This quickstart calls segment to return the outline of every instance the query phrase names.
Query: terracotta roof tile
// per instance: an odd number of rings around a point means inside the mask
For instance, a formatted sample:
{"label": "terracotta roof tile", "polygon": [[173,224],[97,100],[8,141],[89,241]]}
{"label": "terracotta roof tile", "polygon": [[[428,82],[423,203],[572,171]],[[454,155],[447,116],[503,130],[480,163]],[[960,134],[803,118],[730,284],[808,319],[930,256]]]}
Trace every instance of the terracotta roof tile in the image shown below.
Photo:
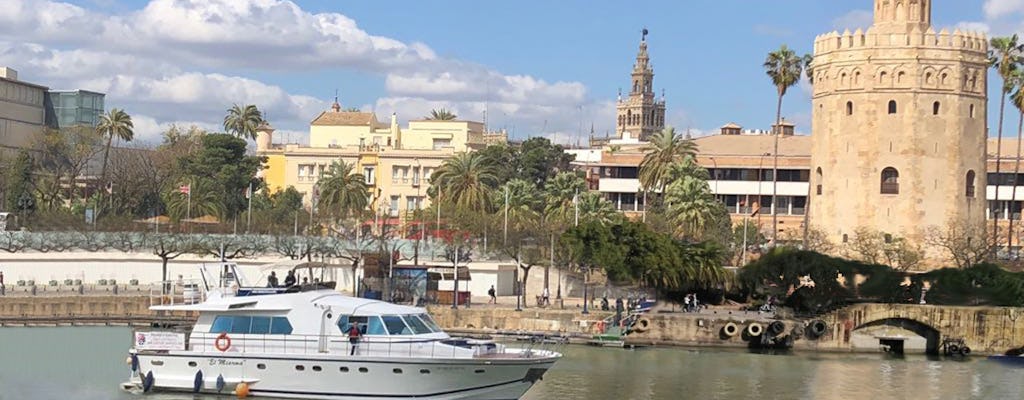
{"label": "terracotta roof tile", "polygon": [[320,126],[353,126],[374,125],[378,124],[374,114],[370,112],[346,112],[324,111],[311,122],[311,125]]}

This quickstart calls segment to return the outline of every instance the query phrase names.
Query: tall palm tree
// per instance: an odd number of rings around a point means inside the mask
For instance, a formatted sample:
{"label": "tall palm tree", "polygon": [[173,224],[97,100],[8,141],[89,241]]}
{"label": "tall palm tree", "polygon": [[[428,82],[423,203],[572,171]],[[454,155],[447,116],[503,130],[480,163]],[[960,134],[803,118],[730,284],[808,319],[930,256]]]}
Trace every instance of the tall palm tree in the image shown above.
{"label": "tall palm tree", "polygon": [[438,190],[446,203],[453,205],[457,208],[480,213],[492,210],[494,188],[498,185],[495,168],[486,157],[479,153],[474,152],[470,153],[461,152],[446,160],[431,176],[432,182]]}
{"label": "tall palm tree", "polygon": [[533,226],[540,216],[540,214],[537,210],[542,202],[542,198],[536,187],[531,183],[525,180],[516,178],[510,181],[493,193],[497,197],[494,203],[502,205],[501,210],[503,214],[507,211],[507,217],[509,229],[519,231]]}
{"label": "tall palm tree", "polygon": [[109,152],[112,142],[115,137],[121,140],[130,141],[134,138],[133,123],[131,116],[121,109],[114,108],[106,113],[101,115],[96,129],[101,135],[106,137],[107,141],[104,153],[103,164],[100,181],[105,183]]}
{"label": "tall palm tree", "polygon": [[[991,66],[996,69],[1003,81],[1000,99],[1000,107],[998,123],[996,166],[996,174],[997,180],[995,189],[996,205],[998,206],[999,189],[1001,185],[999,181],[1001,170],[1001,144],[1003,133],[1004,114],[1006,98],[1013,88],[1013,75],[1018,70],[1024,50],[1024,46],[1018,42],[1018,35],[1015,34],[1009,37],[995,37],[990,40],[991,48],[989,52],[989,61]],[[993,215],[992,227],[993,249],[998,248],[998,217]]]}
{"label": "tall palm tree", "polygon": [[669,207],[669,212],[677,229],[676,234],[682,238],[702,240],[705,233],[725,212],[722,203],[715,198],[707,183],[708,173],[690,158],[683,162],[672,167],[673,182],[666,188],[665,199]]}
{"label": "tall palm tree", "polygon": [[[783,44],[778,50],[769,53],[763,65],[777,91],[777,107],[775,127],[778,131],[774,132],[773,173],[772,208],[777,207],[777,191],[778,153],[779,137],[782,133],[781,126],[781,111],[783,98],[789,88],[797,84],[803,72],[807,58],[806,56],[797,56],[795,52]],[[773,246],[777,244],[777,212],[772,212],[772,219],[773,223],[772,238]]]}
{"label": "tall palm tree", "polygon": [[[1011,199],[1015,200],[1018,185],[1017,178],[1020,172],[1022,145],[1022,135],[1024,135],[1024,71],[1015,70],[1010,81],[1016,91],[1011,96],[1012,104],[1016,107],[1020,115],[1018,126],[1017,144],[1014,173],[1013,185],[1011,191]],[[1014,223],[1013,212],[1013,206],[1010,209],[1010,218],[1008,228],[1008,248],[1013,245],[1013,227]]]}
{"label": "tall palm tree", "polygon": [[669,183],[668,172],[672,165],[681,162],[687,157],[696,156],[697,146],[692,140],[684,138],[675,132],[674,127],[667,127],[651,136],[649,145],[643,149],[645,155],[639,166],[639,178],[641,185],[646,192],[652,189],[663,191]]}
{"label": "tall palm tree", "polygon": [[428,120],[439,120],[446,121],[455,120],[458,116],[445,108],[441,108],[439,109],[435,109],[431,111],[430,115],[425,118]]}
{"label": "tall palm tree", "polygon": [[319,182],[320,190],[320,200],[325,208],[331,213],[337,213],[340,223],[345,218],[365,211],[369,205],[368,188],[365,177],[361,174],[355,172],[355,163],[349,164],[343,161],[334,161]]}
{"label": "tall palm tree", "polygon": [[227,110],[227,114],[224,119],[223,125],[226,132],[244,139],[255,139],[257,135],[257,128],[264,122],[262,114],[255,105],[247,105],[241,106],[234,104],[231,108]]}

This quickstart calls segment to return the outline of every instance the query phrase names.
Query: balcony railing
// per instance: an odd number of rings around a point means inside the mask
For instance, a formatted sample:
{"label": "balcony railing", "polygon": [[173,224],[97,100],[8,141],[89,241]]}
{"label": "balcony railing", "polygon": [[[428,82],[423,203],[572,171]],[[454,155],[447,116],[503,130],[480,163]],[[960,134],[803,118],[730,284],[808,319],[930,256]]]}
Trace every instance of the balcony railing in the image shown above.
{"label": "balcony railing", "polygon": [[880,192],[882,194],[893,194],[891,195],[899,194],[899,184],[895,182],[882,182]]}

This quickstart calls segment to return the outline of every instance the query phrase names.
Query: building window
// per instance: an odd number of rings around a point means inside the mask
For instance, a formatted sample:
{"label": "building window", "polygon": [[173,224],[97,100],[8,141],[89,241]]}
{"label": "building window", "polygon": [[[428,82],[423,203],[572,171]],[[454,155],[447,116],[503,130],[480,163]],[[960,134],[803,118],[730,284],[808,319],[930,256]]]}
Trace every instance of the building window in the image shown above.
{"label": "building window", "polygon": [[881,172],[881,194],[899,194],[899,173],[895,168],[887,167]]}
{"label": "building window", "polygon": [[363,172],[365,180],[366,185],[375,185],[374,167],[364,167]]}
{"label": "building window", "polygon": [[393,217],[397,217],[398,216],[399,208],[399,204],[400,196],[391,196],[390,199],[390,203],[389,208],[390,206],[389,216]]}
{"label": "building window", "polygon": [[447,148],[452,147],[451,140],[452,139],[433,139],[432,146],[433,144],[433,150],[440,150],[444,148]]}
{"label": "building window", "polygon": [[969,114],[970,118],[975,118],[975,105],[971,104],[969,107]]}
{"label": "building window", "polygon": [[848,234],[843,234],[842,237],[842,243],[848,243]]}
{"label": "building window", "polygon": [[816,194],[818,195],[822,195],[823,189],[822,183],[823,175],[822,169],[819,166],[816,170],[815,183],[816,181]]}
{"label": "building window", "polygon": [[941,104],[940,106],[940,102],[937,101],[933,103],[933,115],[939,115]]}
{"label": "building window", "polygon": [[892,235],[887,233],[885,234],[884,235],[884,242],[888,244],[891,243],[892,243],[893,239]]}
{"label": "building window", "polygon": [[895,100],[890,100],[888,104],[888,114],[896,114],[897,112],[897,104]]}
{"label": "building window", "polygon": [[846,115],[851,116],[849,115],[853,115],[853,105],[852,101],[848,101],[846,104]]}
{"label": "building window", "polygon": [[392,169],[392,182],[393,184],[397,184],[399,179],[399,167],[395,166]]}
{"label": "building window", "polygon": [[972,170],[968,170],[966,177],[966,185],[965,189],[966,197],[971,198],[975,198],[976,185],[975,187],[976,173]]}

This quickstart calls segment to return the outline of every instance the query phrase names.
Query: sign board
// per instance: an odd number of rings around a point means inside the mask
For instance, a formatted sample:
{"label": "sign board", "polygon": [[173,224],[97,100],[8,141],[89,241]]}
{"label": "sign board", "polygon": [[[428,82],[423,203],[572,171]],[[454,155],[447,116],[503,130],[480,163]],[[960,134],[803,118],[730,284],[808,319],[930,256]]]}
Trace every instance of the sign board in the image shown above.
{"label": "sign board", "polygon": [[140,350],[185,350],[185,334],[172,332],[136,332],[134,340],[135,349]]}

